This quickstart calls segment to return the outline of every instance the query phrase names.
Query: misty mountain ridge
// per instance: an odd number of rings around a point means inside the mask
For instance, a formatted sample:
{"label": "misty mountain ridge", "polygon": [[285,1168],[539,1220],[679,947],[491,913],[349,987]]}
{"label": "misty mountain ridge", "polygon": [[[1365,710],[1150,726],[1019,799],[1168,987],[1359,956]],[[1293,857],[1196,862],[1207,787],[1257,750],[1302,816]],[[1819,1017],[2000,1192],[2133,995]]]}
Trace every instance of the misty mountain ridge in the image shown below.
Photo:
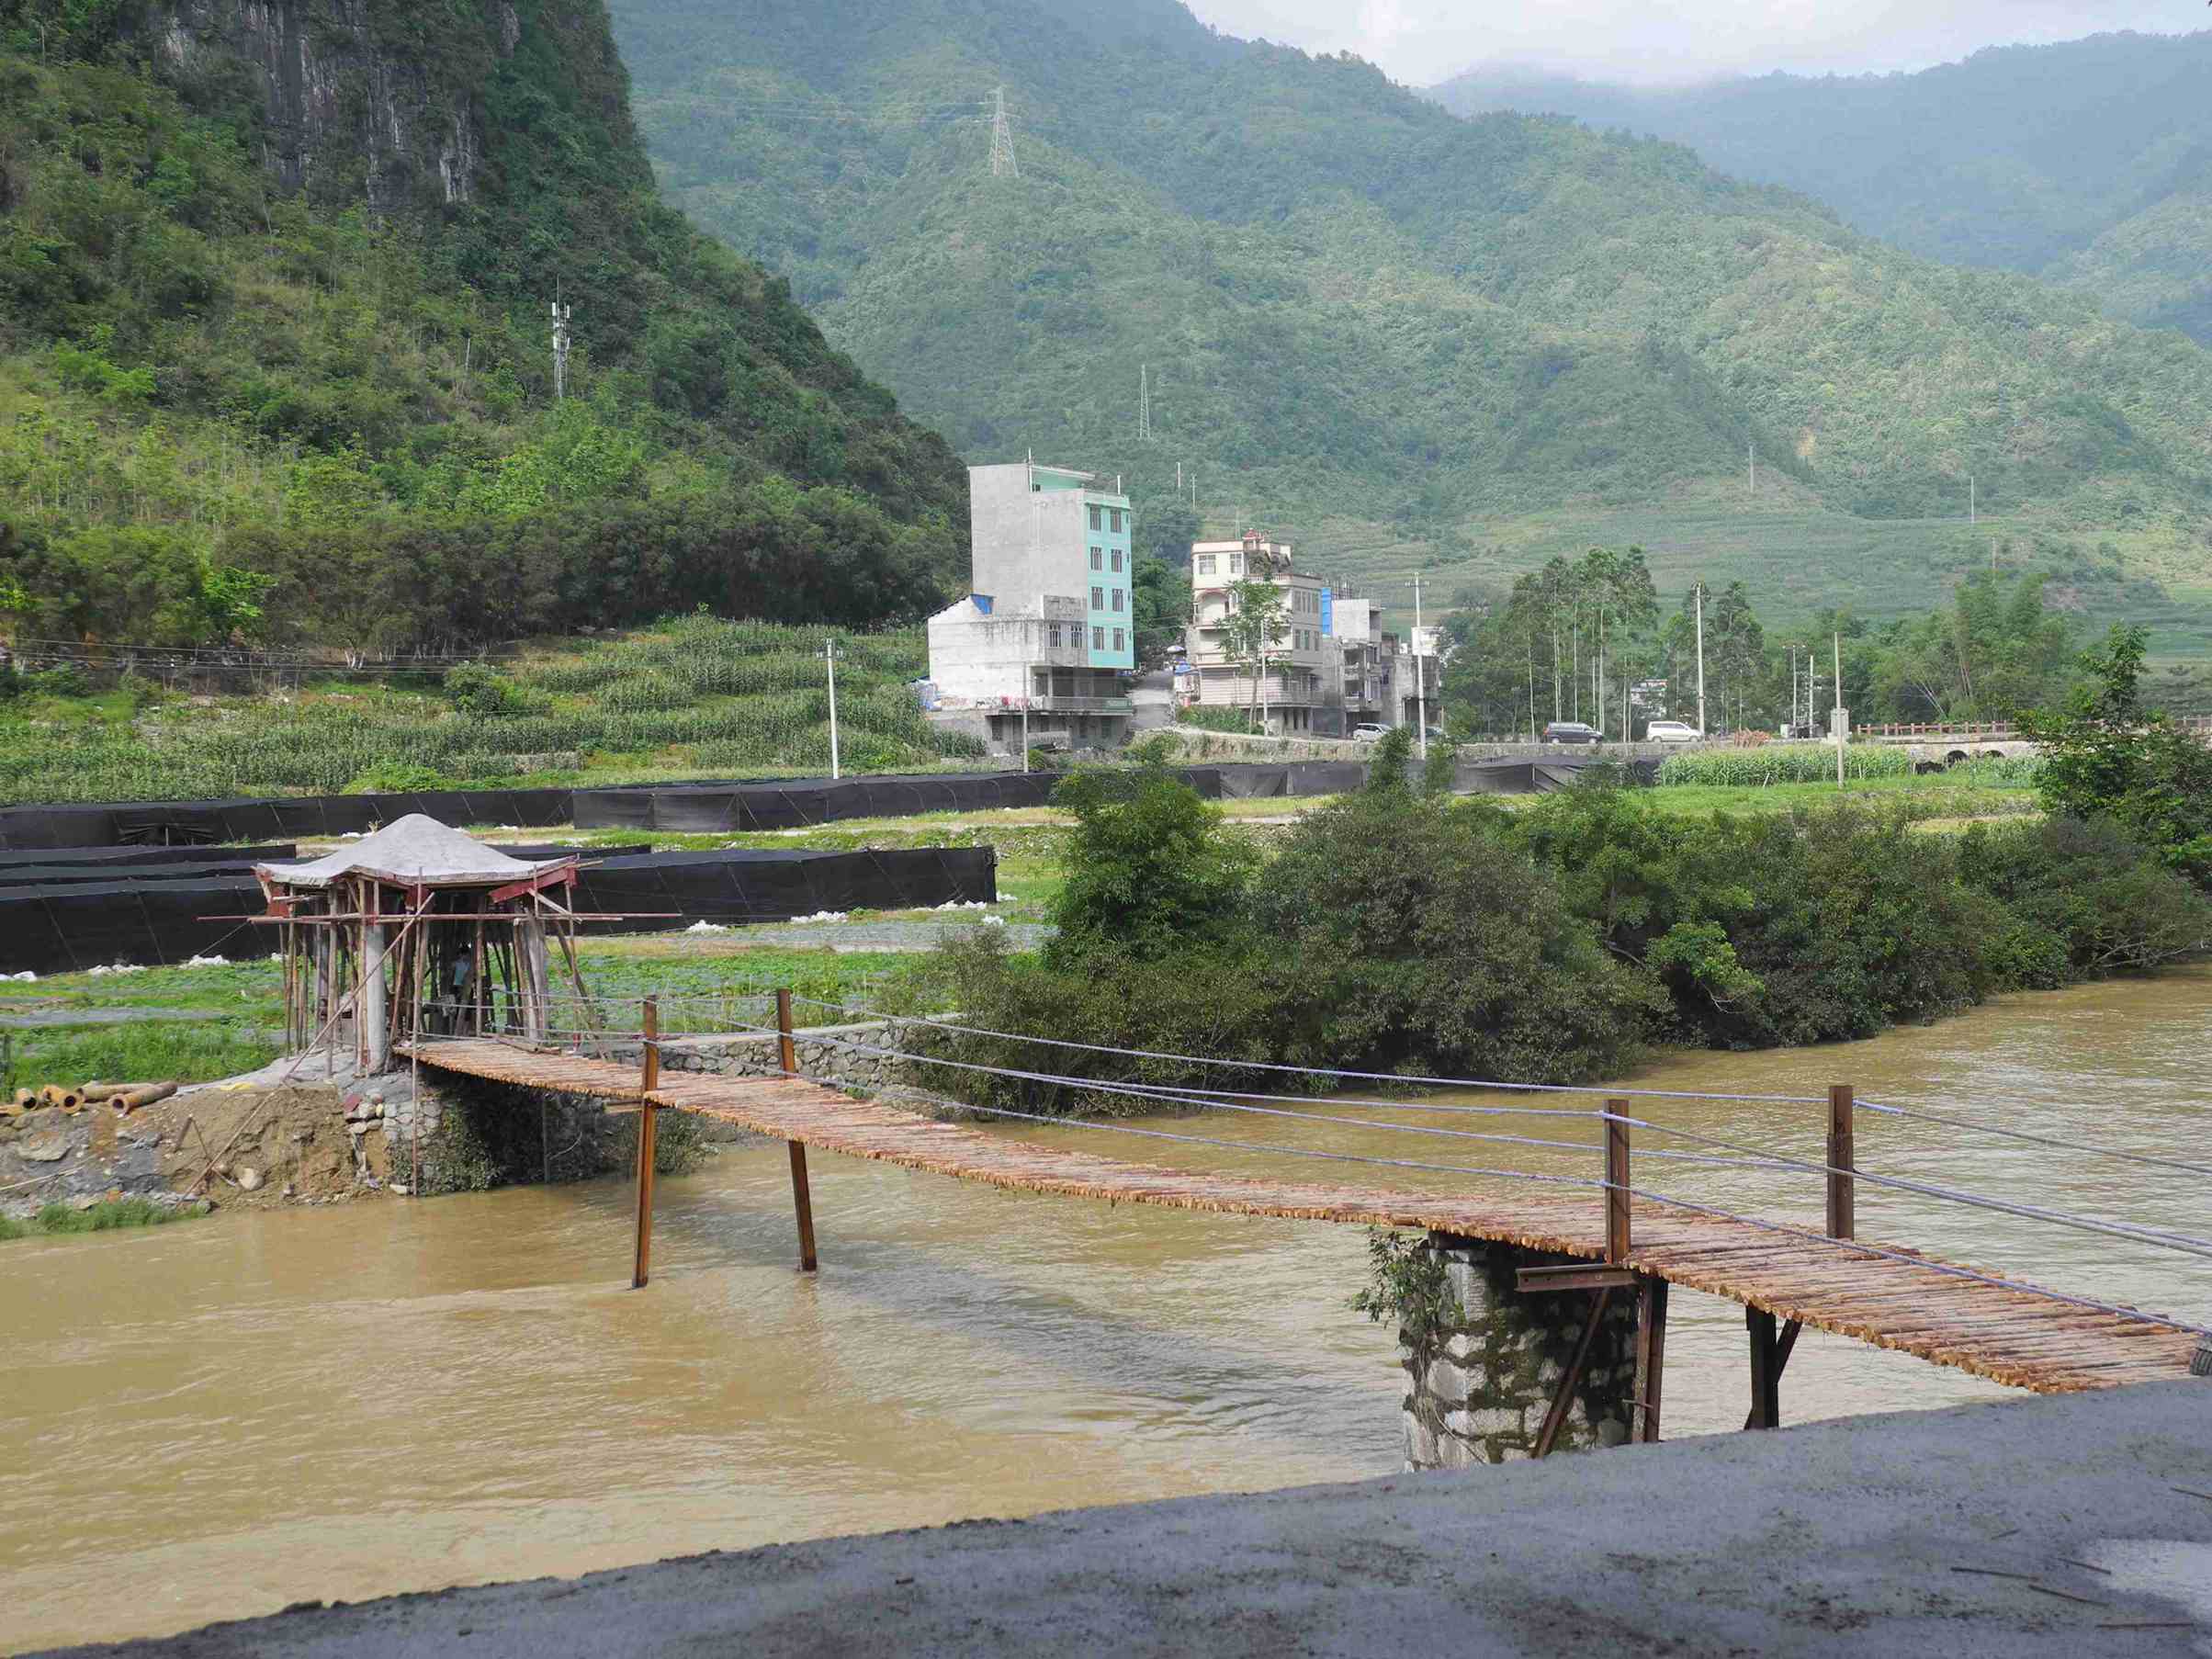
{"label": "misty mountain ridge", "polygon": [[1620,129],[1687,144],[1723,173],[1801,190],[1834,208],[1855,228],[1934,260],[2033,274],[2091,297],[2116,316],[2148,327],[2174,327],[2212,343],[2212,30],[2172,37],[2116,32],[2055,45],[1991,47],[1959,62],[1908,73],[1731,77],[1682,87],[1645,88],[1504,67],[1471,70],[1429,90],[1432,97],[1461,115],[1502,110],[1563,115],[1597,129]]}

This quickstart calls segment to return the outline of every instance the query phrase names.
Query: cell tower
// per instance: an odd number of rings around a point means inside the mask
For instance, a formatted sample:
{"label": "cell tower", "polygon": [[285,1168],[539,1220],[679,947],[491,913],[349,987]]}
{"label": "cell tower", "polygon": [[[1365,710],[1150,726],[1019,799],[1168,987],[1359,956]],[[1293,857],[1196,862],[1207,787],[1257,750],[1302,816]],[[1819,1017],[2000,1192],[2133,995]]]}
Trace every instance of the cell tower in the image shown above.
{"label": "cell tower", "polygon": [[555,388],[557,402],[565,399],[565,378],[570,342],[570,320],[573,307],[557,300],[551,303],[552,338]]}
{"label": "cell tower", "polygon": [[1149,411],[1149,393],[1148,365],[1140,367],[1140,415],[1138,437],[1140,442],[1150,443],[1153,434]]}
{"label": "cell tower", "polygon": [[1006,109],[1004,89],[1002,85],[994,89],[992,107],[993,116],[990,169],[992,176],[1019,177],[1019,168],[1013,146],[1010,123]]}

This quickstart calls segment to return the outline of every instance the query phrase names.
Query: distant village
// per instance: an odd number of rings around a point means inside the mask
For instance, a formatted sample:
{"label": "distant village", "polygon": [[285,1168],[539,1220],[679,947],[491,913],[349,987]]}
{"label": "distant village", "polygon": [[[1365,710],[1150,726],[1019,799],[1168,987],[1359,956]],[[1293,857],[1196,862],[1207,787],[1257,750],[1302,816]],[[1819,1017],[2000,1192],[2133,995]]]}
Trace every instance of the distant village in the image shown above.
{"label": "distant village", "polygon": [[[1128,495],[1096,474],[1031,462],[970,468],[973,556],[971,592],[928,621],[931,718],[969,732],[1004,752],[1029,747],[1112,749],[1128,736],[1135,710],[1127,682],[1137,671],[1132,595],[1134,517]],[[1440,683],[1435,628],[1416,628],[1409,638],[1385,628],[1379,603],[1295,568],[1292,545],[1251,529],[1236,540],[1194,542],[1188,554],[1193,604],[1181,658],[1172,668],[1176,706],[1246,711],[1255,729],[1281,736],[1368,737],[1436,717]],[[1262,651],[1240,649],[1231,637],[1237,583],[1267,583],[1281,594],[1281,620]]]}

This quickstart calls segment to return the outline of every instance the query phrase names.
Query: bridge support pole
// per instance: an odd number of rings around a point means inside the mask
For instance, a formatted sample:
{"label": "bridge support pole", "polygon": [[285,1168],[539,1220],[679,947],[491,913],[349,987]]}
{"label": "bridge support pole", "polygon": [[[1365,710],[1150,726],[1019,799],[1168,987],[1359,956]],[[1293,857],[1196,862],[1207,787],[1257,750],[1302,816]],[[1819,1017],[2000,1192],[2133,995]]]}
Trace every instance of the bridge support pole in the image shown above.
{"label": "bridge support pole", "polygon": [[1780,1427],[1778,1382],[1799,1328],[1793,1322],[1786,1334],[1778,1337],[1775,1314],[1748,1306],[1745,1313],[1750,1349],[1751,1410],[1745,1428],[1753,1429],[1772,1429]]}
{"label": "bridge support pole", "polygon": [[1852,1085],[1831,1085],[1826,1162],[1829,1167],[1825,1228],[1832,1238],[1849,1240],[1855,1237],[1855,1136],[1854,1133],[1855,1092]]}
{"label": "bridge support pole", "polygon": [[[793,1139],[788,1146],[801,1270],[809,1273],[818,1270],[806,1150],[804,1144]],[[785,1076],[796,1076],[797,1071],[792,1010],[792,991],[783,988],[776,992],[780,1065]]]}
{"label": "bridge support pole", "polygon": [[649,996],[644,1001],[642,1022],[642,1090],[646,1098],[641,1101],[637,1148],[637,1197],[636,1242],[633,1288],[645,1289],[649,1278],[652,1213],[654,1190],[658,1108],[649,1097],[659,1083],[657,999]]}
{"label": "bridge support pole", "polygon": [[1635,1362],[1634,1440],[1642,1444],[1660,1441],[1665,1349],[1669,1289],[1668,1281],[1654,1274],[1640,1275]]}

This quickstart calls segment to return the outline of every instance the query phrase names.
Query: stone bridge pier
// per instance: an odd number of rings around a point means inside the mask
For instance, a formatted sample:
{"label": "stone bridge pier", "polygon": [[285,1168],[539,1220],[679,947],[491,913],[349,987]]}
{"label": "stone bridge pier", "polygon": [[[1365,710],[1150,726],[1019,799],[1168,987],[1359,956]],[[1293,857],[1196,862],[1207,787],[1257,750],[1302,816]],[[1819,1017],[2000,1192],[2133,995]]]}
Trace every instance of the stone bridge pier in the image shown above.
{"label": "stone bridge pier", "polygon": [[[1441,1326],[1416,1337],[1401,1324],[1399,1337],[1408,1387],[1402,1405],[1408,1470],[1454,1469],[1533,1457],[1589,1327],[1595,1293],[1586,1290],[1522,1291],[1519,1277],[1526,1269],[1591,1270],[1596,1263],[1507,1245],[1432,1232],[1428,1251],[1441,1262],[1449,1292]],[[1551,1450],[1620,1445],[1636,1437],[1638,1296],[1634,1291],[1613,1290],[1589,1339],[1578,1380],[1564,1399]]]}

